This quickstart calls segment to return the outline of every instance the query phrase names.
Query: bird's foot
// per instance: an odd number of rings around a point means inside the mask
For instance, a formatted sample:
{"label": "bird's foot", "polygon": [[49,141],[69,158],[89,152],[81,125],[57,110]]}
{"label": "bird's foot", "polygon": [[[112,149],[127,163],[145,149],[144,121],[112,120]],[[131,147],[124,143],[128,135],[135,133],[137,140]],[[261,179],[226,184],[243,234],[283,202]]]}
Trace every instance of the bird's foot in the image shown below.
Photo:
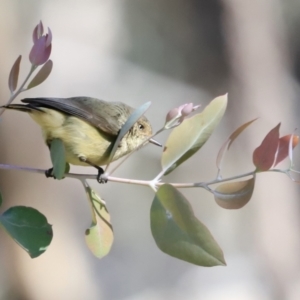
{"label": "bird's foot", "polygon": [[105,176],[103,168],[100,167],[92,163],[88,160],[87,161],[86,157],[80,156],[79,159],[80,161],[84,162],[89,165],[94,167],[98,170],[97,179],[98,183],[102,184],[107,183],[108,180],[106,174]]}
{"label": "bird's foot", "polygon": [[53,174],[53,167],[45,171],[45,176],[48,178],[52,178],[56,179],[56,178]]}
{"label": "bird's foot", "polygon": [[107,183],[108,180],[107,175],[106,175],[101,167],[96,168],[98,169],[98,173],[97,178],[98,183],[102,184]]}

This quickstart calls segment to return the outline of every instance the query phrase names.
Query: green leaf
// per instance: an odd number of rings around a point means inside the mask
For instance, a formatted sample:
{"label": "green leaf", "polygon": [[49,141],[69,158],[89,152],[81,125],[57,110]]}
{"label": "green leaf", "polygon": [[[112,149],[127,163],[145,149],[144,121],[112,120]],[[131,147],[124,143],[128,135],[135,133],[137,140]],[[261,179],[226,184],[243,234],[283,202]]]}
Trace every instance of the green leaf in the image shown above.
{"label": "green leaf", "polygon": [[53,139],[51,143],[50,149],[51,159],[53,166],[53,174],[55,178],[59,180],[64,178],[64,176],[66,168],[65,151],[63,143],[60,139]]}
{"label": "green leaf", "polygon": [[53,236],[52,226],[48,223],[46,217],[34,208],[22,206],[16,206],[10,208],[6,211],[0,216],[0,224],[5,230],[23,249],[27,251],[31,258],[37,257],[45,252],[51,241]]}
{"label": "green leaf", "polygon": [[27,87],[27,90],[39,85],[45,81],[47,79],[51,72],[52,71],[53,63],[51,60],[48,60],[42,67],[39,71],[31,81]]}
{"label": "green leaf", "polygon": [[255,182],[255,177],[253,176],[252,178],[247,180],[225,183],[218,186],[215,191],[213,191],[216,203],[223,208],[228,209],[237,209],[241,208],[247,204],[250,200],[252,196],[254,188]]}
{"label": "green leaf", "polygon": [[165,175],[167,175],[182,163],[198,151],[206,142],[222,118],[226,109],[227,103],[227,94],[216,98],[207,105],[203,112],[197,114],[190,118],[185,120],[177,127],[172,131],[165,145],[161,161],[163,170],[165,170]]}
{"label": "green leaf", "polygon": [[19,56],[12,67],[11,71],[10,71],[8,83],[11,94],[12,93],[14,92],[17,86],[19,74],[20,64],[22,57],[20,54]]}
{"label": "green leaf", "polygon": [[110,251],[114,239],[112,226],[110,222],[110,216],[106,207],[106,203],[89,187],[86,187],[87,193],[92,206],[92,224],[90,228],[86,230],[85,237],[86,242],[90,250],[97,258],[101,258],[107,255]]}
{"label": "green leaf", "polygon": [[185,197],[179,191],[169,184],[163,184],[158,190],[151,206],[151,231],[158,247],[164,252],[170,255],[188,262],[201,266],[207,266],[226,265],[222,251],[205,225],[200,222],[195,216],[191,206]]}
{"label": "green leaf", "polygon": [[122,127],[114,143],[114,145],[111,151],[106,169],[107,169],[109,164],[112,160],[118,148],[119,144],[121,140],[130,129],[141,117],[147,110],[150,107],[151,103],[152,102],[147,102],[136,109],[130,116]]}

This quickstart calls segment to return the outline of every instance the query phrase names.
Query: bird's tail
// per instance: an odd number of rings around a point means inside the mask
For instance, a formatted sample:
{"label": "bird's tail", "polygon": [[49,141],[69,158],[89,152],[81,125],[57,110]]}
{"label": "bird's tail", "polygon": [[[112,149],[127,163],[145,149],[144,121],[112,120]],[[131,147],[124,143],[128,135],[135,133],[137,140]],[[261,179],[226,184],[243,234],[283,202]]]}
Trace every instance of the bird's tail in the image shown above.
{"label": "bird's tail", "polygon": [[0,106],[3,108],[7,109],[11,109],[20,111],[30,113],[33,111],[39,111],[43,112],[42,110],[29,104],[26,105],[22,104],[9,104],[11,105]]}

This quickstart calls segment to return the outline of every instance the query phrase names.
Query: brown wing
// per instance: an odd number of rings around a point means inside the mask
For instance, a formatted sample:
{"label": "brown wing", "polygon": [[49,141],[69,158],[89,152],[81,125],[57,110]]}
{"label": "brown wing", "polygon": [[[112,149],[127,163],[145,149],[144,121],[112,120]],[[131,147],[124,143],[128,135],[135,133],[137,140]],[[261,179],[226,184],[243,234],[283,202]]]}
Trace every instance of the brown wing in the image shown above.
{"label": "brown wing", "polygon": [[129,116],[133,111],[132,107],[120,102],[108,102],[94,98],[88,97],[75,97],[71,98],[26,98],[20,101],[27,103],[33,108],[38,108],[43,107],[48,108],[52,108],[72,116],[75,116],[89,123],[104,132],[110,135],[116,136],[124,123],[125,123]]}

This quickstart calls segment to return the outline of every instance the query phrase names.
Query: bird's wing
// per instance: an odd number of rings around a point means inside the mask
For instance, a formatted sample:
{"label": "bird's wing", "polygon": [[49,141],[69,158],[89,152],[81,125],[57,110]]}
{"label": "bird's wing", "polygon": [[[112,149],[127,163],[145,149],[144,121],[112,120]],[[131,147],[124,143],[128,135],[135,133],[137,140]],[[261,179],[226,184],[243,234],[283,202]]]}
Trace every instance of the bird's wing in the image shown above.
{"label": "bird's wing", "polygon": [[55,109],[62,112],[79,118],[89,123],[109,135],[116,136],[123,125],[133,110],[133,109],[125,104],[116,102],[109,103],[105,101],[88,97],[75,97],[71,98],[26,98],[22,100],[23,103],[27,103],[31,106],[36,107],[42,107]]}

